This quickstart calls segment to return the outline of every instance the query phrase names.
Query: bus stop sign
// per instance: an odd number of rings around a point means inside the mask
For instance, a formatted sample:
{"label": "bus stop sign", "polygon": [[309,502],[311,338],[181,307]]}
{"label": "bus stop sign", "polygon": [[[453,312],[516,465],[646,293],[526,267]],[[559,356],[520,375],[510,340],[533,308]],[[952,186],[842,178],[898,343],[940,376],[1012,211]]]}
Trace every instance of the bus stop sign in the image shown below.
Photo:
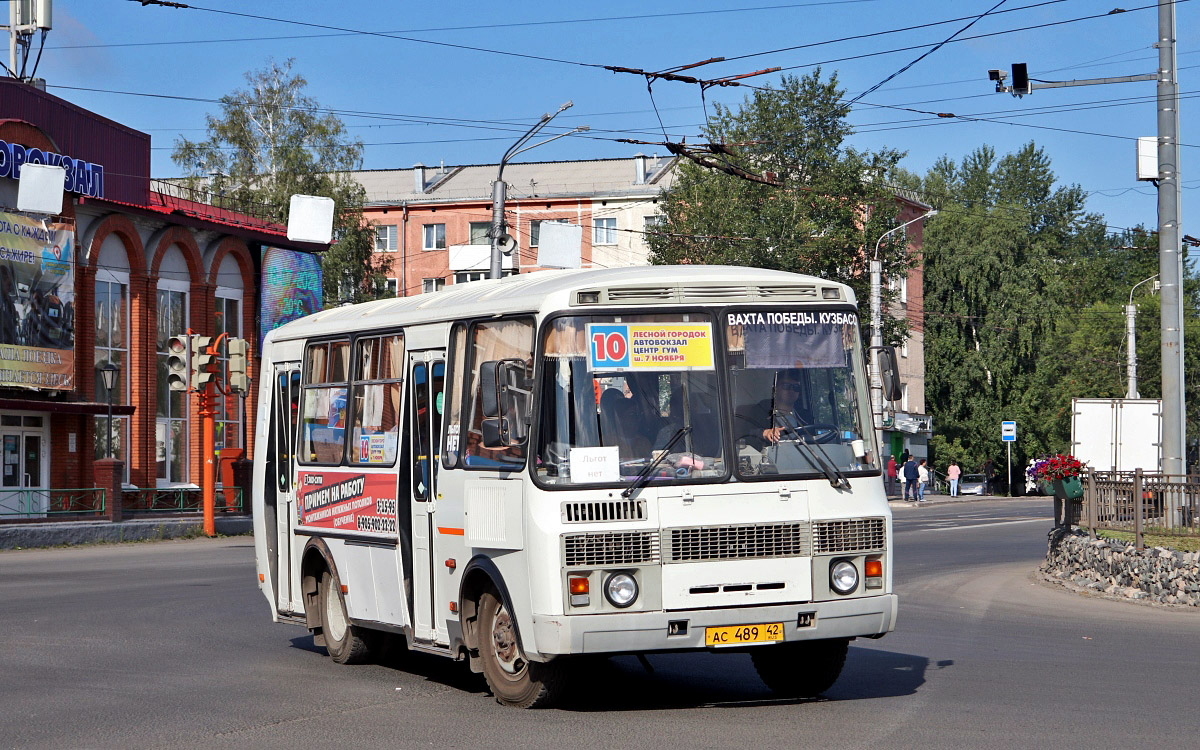
{"label": "bus stop sign", "polygon": [[1015,421],[1003,421],[1002,424],[1001,436],[1003,442],[1016,442],[1017,426]]}

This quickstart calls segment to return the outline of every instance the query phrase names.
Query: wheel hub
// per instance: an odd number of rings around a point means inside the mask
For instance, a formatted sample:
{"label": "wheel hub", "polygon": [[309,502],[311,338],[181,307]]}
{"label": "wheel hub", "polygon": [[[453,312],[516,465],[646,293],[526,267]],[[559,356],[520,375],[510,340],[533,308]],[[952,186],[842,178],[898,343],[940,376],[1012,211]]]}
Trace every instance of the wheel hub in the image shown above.
{"label": "wheel hub", "polygon": [[525,663],[520,654],[515,635],[515,630],[511,617],[502,605],[494,618],[491,636],[497,661],[502,670],[511,675],[516,675],[525,667]]}
{"label": "wheel hub", "polygon": [[339,643],[346,634],[347,622],[335,590],[330,588],[326,590],[325,601],[325,612],[324,623],[326,635]]}

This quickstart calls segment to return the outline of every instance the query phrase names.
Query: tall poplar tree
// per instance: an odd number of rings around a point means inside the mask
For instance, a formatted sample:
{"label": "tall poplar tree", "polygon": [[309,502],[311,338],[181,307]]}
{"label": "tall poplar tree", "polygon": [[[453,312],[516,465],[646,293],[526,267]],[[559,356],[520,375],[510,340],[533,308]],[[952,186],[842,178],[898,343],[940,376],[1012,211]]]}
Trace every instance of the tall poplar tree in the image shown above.
{"label": "tall poplar tree", "polygon": [[271,59],[264,68],[244,74],[248,86],[221,97],[219,115],[207,115],[207,137],[202,141],[177,140],[171,159],[190,177],[190,184],[237,202],[257,203],[275,222],[286,223],[290,195],[303,194],[329,197],[335,201],[334,245],[321,256],[326,304],[361,301],[386,295],[387,261],[374,253],[374,230],[363,221],[364,189],[344,173],[361,167],[362,143],[349,138],[341,119],[304,92],[308,81],[293,69],[293,58],[281,63]]}

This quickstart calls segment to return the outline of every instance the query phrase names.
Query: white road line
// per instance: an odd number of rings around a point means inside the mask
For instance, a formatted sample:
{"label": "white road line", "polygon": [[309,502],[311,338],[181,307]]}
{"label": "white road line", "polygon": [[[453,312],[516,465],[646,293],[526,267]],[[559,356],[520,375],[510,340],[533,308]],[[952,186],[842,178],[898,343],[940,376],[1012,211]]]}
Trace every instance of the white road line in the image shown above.
{"label": "white road line", "polygon": [[920,529],[914,529],[914,531],[918,530],[929,531],[938,531],[968,529],[972,529],[1005,525],[1029,523],[1053,523],[1053,519],[1049,518],[1033,519],[977,524],[971,524],[949,527],[943,527]]}

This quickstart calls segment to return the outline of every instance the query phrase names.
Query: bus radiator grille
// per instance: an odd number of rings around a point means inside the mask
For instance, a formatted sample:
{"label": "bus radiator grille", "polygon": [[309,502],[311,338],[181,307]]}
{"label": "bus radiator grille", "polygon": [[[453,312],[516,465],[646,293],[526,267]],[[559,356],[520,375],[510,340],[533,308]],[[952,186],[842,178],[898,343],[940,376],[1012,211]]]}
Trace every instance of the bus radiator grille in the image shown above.
{"label": "bus radiator grille", "polygon": [[813,524],[813,544],[814,554],[831,554],[882,550],[886,548],[885,523],[884,518],[869,518],[865,519],[819,521]]}
{"label": "bus radiator grille", "polygon": [[629,531],[618,532],[569,534],[563,536],[563,554],[565,567],[594,566],[620,566],[658,563],[660,559],[659,536],[657,531]]}
{"label": "bus radiator grille", "polygon": [[564,523],[580,523],[614,521],[640,521],[646,519],[646,505],[644,500],[607,500],[605,501],[571,501],[563,502],[561,518]]}
{"label": "bus radiator grille", "polygon": [[671,563],[743,559],[808,556],[809,552],[809,525],[806,521],[781,523],[672,528],[663,531],[664,560]]}

